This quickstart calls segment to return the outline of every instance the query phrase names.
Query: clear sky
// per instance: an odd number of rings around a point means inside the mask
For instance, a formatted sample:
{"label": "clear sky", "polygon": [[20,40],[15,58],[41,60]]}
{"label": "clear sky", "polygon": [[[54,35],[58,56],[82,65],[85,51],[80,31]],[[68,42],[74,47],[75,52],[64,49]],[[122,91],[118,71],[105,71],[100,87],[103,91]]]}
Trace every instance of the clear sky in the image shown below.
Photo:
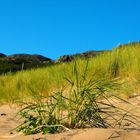
{"label": "clear sky", "polygon": [[126,43],[130,41],[136,41],[140,40],[140,0],[0,0],[0,52],[8,55],[16,53],[22,53],[41,54],[49,57],[55,59],[64,54],[70,54],[87,51],[88,50],[95,50],[110,49],[120,43]]}

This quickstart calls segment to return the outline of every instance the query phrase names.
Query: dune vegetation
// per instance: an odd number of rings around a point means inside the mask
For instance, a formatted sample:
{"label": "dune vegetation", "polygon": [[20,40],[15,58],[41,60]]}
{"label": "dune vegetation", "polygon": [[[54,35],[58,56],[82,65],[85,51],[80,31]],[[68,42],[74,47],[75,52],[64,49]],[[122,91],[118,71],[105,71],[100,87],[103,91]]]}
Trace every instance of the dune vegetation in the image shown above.
{"label": "dune vegetation", "polygon": [[34,69],[25,71],[21,71],[16,73],[10,73],[3,75],[0,76],[0,99],[1,103],[4,102],[13,102],[18,99],[25,99],[23,100],[29,99],[32,95],[31,91],[33,91],[37,92],[46,97],[51,93],[59,89],[60,89],[64,88],[67,84],[66,80],[64,79],[67,77],[71,77],[72,75],[72,68],[75,62],[77,66],[79,75],[82,73],[85,66],[88,60],[88,69],[86,77],[86,79],[90,79],[92,78],[95,80],[103,80],[101,79],[108,80],[116,80],[120,85],[121,83],[121,92],[120,90],[118,94],[122,94],[124,96],[128,97],[132,95],[133,93],[137,93],[139,91],[140,69],[140,43],[132,44],[134,43],[127,45],[124,45],[113,49],[112,51],[108,52],[106,52],[93,58],[85,59],[78,59],[73,62],[63,63],[57,64],[43,68]]}
{"label": "dune vegetation", "polygon": [[139,76],[140,74],[140,43],[132,43],[130,44],[122,45],[116,48],[111,51],[106,52],[93,58],[83,59],[77,59],[71,62],[65,63],[60,63],[53,65],[47,67],[18,72],[16,73],[10,73],[0,76],[0,103],[17,103],[23,106],[23,107],[18,113],[21,117],[25,119],[25,122],[16,129],[19,131],[21,131],[26,134],[33,134],[42,132],[44,133],[49,133],[60,132],[64,130],[69,130],[75,128],[80,128],[99,127],[106,128],[110,127],[113,128],[117,126],[120,128],[124,128],[124,121],[131,122],[133,127],[135,127],[137,118],[125,110],[116,106],[110,102],[110,97],[112,97],[120,100],[126,102],[125,99],[139,94],[139,90],[140,80]]}

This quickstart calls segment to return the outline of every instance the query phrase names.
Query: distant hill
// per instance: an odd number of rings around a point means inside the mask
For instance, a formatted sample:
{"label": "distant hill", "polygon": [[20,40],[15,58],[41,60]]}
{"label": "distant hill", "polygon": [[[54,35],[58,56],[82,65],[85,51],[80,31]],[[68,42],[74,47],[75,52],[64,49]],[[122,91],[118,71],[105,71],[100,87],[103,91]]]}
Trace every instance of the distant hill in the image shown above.
{"label": "distant hill", "polygon": [[4,54],[0,53],[0,74],[6,73],[9,72],[14,72],[18,71],[23,70],[34,68],[42,67],[47,66],[54,64],[65,62],[68,62],[78,58],[87,58],[94,57],[106,51],[87,51],[87,52],[75,54],[73,55],[66,55],[60,56],[57,60],[53,60],[49,58],[45,57],[41,55],[37,55],[23,54],[15,54],[8,56],[7,56]]}
{"label": "distant hill", "polygon": [[87,51],[82,53],[78,53],[73,55],[65,55],[61,56],[55,61],[56,63],[59,62],[59,63],[62,62],[66,62],[71,61],[78,58],[83,58],[84,59],[94,57],[105,52],[109,52],[109,50],[103,50],[97,51],[93,50],[95,51]]}
{"label": "distant hill", "polygon": [[[74,54],[72,55],[64,55],[59,57],[58,59],[54,60],[51,59],[47,57],[45,57],[41,55],[21,54],[15,54],[8,56],[2,53],[0,53],[0,74],[3,74],[9,72],[14,72],[29,69],[34,68],[43,67],[55,64],[60,63],[68,62],[78,58],[84,59],[88,58],[95,57],[98,55],[103,54],[101,53],[111,52],[111,50],[102,50],[98,51],[94,50],[95,51],[89,51],[81,53]],[[140,47],[140,42],[131,42],[131,43],[119,45],[117,48],[119,49],[119,48],[131,46],[136,47],[134,46]]]}
{"label": "distant hill", "polygon": [[2,53],[0,53],[0,58],[2,58],[6,57],[6,55]]}
{"label": "distant hill", "polygon": [[24,70],[28,69],[41,67],[49,65],[53,63],[53,62],[54,61],[49,58],[45,57],[41,55],[37,55],[23,54],[16,54],[8,56],[7,56],[3,54],[1,55],[0,56],[0,74],[6,73],[9,72],[15,72],[20,70]]}

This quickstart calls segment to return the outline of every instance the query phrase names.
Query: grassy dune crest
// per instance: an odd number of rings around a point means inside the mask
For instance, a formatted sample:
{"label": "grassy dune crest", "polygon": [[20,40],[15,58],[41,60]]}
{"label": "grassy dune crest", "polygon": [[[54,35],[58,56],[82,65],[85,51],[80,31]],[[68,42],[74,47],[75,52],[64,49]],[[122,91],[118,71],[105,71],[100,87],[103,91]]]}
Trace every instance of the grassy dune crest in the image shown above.
{"label": "grassy dune crest", "polygon": [[[93,58],[85,59],[79,59],[75,60],[76,62],[78,70],[79,73],[83,71],[83,68],[87,62],[88,60],[88,69],[86,77],[89,80],[92,76],[95,80],[100,79],[104,79],[109,80],[118,79],[118,82],[122,84],[123,82],[123,88],[122,92],[124,92],[127,94],[131,94],[128,92],[138,92],[140,72],[140,43],[132,44],[134,43],[127,45],[125,45],[115,48],[111,51],[110,52],[106,52],[100,55]],[[58,89],[64,88],[67,84],[66,80],[64,80],[64,77],[70,77],[72,74],[72,69],[73,65],[75,62],[69,62],[67,63],[63,63],[57,64],[43,68],[35,69],[24,71],[18,72],[14,74],[10,73],[5,75],[1,75],[0,78],[0,101],[3,102],[12,102],[18,99],[25,99],[25,100],[30,98],[32,94],[32,91],[37,92],[44,96],[48,96],[49,94],[50,93]]]}

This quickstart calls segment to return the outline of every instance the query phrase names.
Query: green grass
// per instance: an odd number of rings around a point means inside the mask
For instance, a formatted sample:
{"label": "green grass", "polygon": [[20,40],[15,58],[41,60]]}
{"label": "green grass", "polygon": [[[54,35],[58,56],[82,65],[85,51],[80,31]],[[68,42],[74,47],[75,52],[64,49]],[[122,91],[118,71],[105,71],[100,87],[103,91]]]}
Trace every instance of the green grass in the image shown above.
{"label": "green grass", "polygon": [[[70,77],[72,74],[71,69],[73,65],[74,62],[68,62],[70,63],[55,64],[57,65],[47,67],[45,68],[34,69],[25,71],[18,72],[15,74],[10,73],[5,75],[1,75],[0,78],[0,102],[13,102],[18,99],[28,100],[31,96],[31,89],[35,91],[36,91],[42,95],[47,97],[50,93],[59,89],[63,88],[67,83],[64,79],[64,77]],[[129,95],[130,88],[132,92],[138,92],[139,90],[139,82],[136,81],[139,80],[140,74],[140,47],[139,43],[136,44],[132,44],[124,46],[119,48],[115,48],[112,52],[108,52],[94,58],[90,58],[88,61],[89,61],[88,68],[88,74],[86,78],[89,79],[93,76],[95,80],[100,79],[118,79],[118,82],[125,85],[123,90],[121,92],[127,95],[128,94]],[[76,59],[77,67],[79,72],[82,72],[83,68],[87,61],[87,60],[83,59],[78,59],[77,61]]]}
{"label": "green grass", "polygon": [[66,84],[63,89],[56,91],[51,94],[46,98],[36,91],[30,88],[32,95],[32,101],[24,102],[19,102],[23,107],[18,113],[25,121],[19,126],[15,129],[20,132],[21,131],[26,135],[30,134],[43,133],[43,134],[50,133],[61,132],[67,130],[78,128],[91,128],[95,127],[100,128],[125,128],[125,124],[128,123],[130,124],[129,127],[139,127],[139,121],[136,116],[132,114],[128,111],[114,105],[111,101],[112,101],[111,97],[115,97],[114,98],[129,104],[128,102],[112,93],[112,91],[116,91],[120,86],[113,80],[101,79],[95,80],[90,74],[90,79],[86,77],[89,75],[88,70],[88,60],[80,72],[78,68],[76,61],[73,65],[71,76],[64,77]]}

